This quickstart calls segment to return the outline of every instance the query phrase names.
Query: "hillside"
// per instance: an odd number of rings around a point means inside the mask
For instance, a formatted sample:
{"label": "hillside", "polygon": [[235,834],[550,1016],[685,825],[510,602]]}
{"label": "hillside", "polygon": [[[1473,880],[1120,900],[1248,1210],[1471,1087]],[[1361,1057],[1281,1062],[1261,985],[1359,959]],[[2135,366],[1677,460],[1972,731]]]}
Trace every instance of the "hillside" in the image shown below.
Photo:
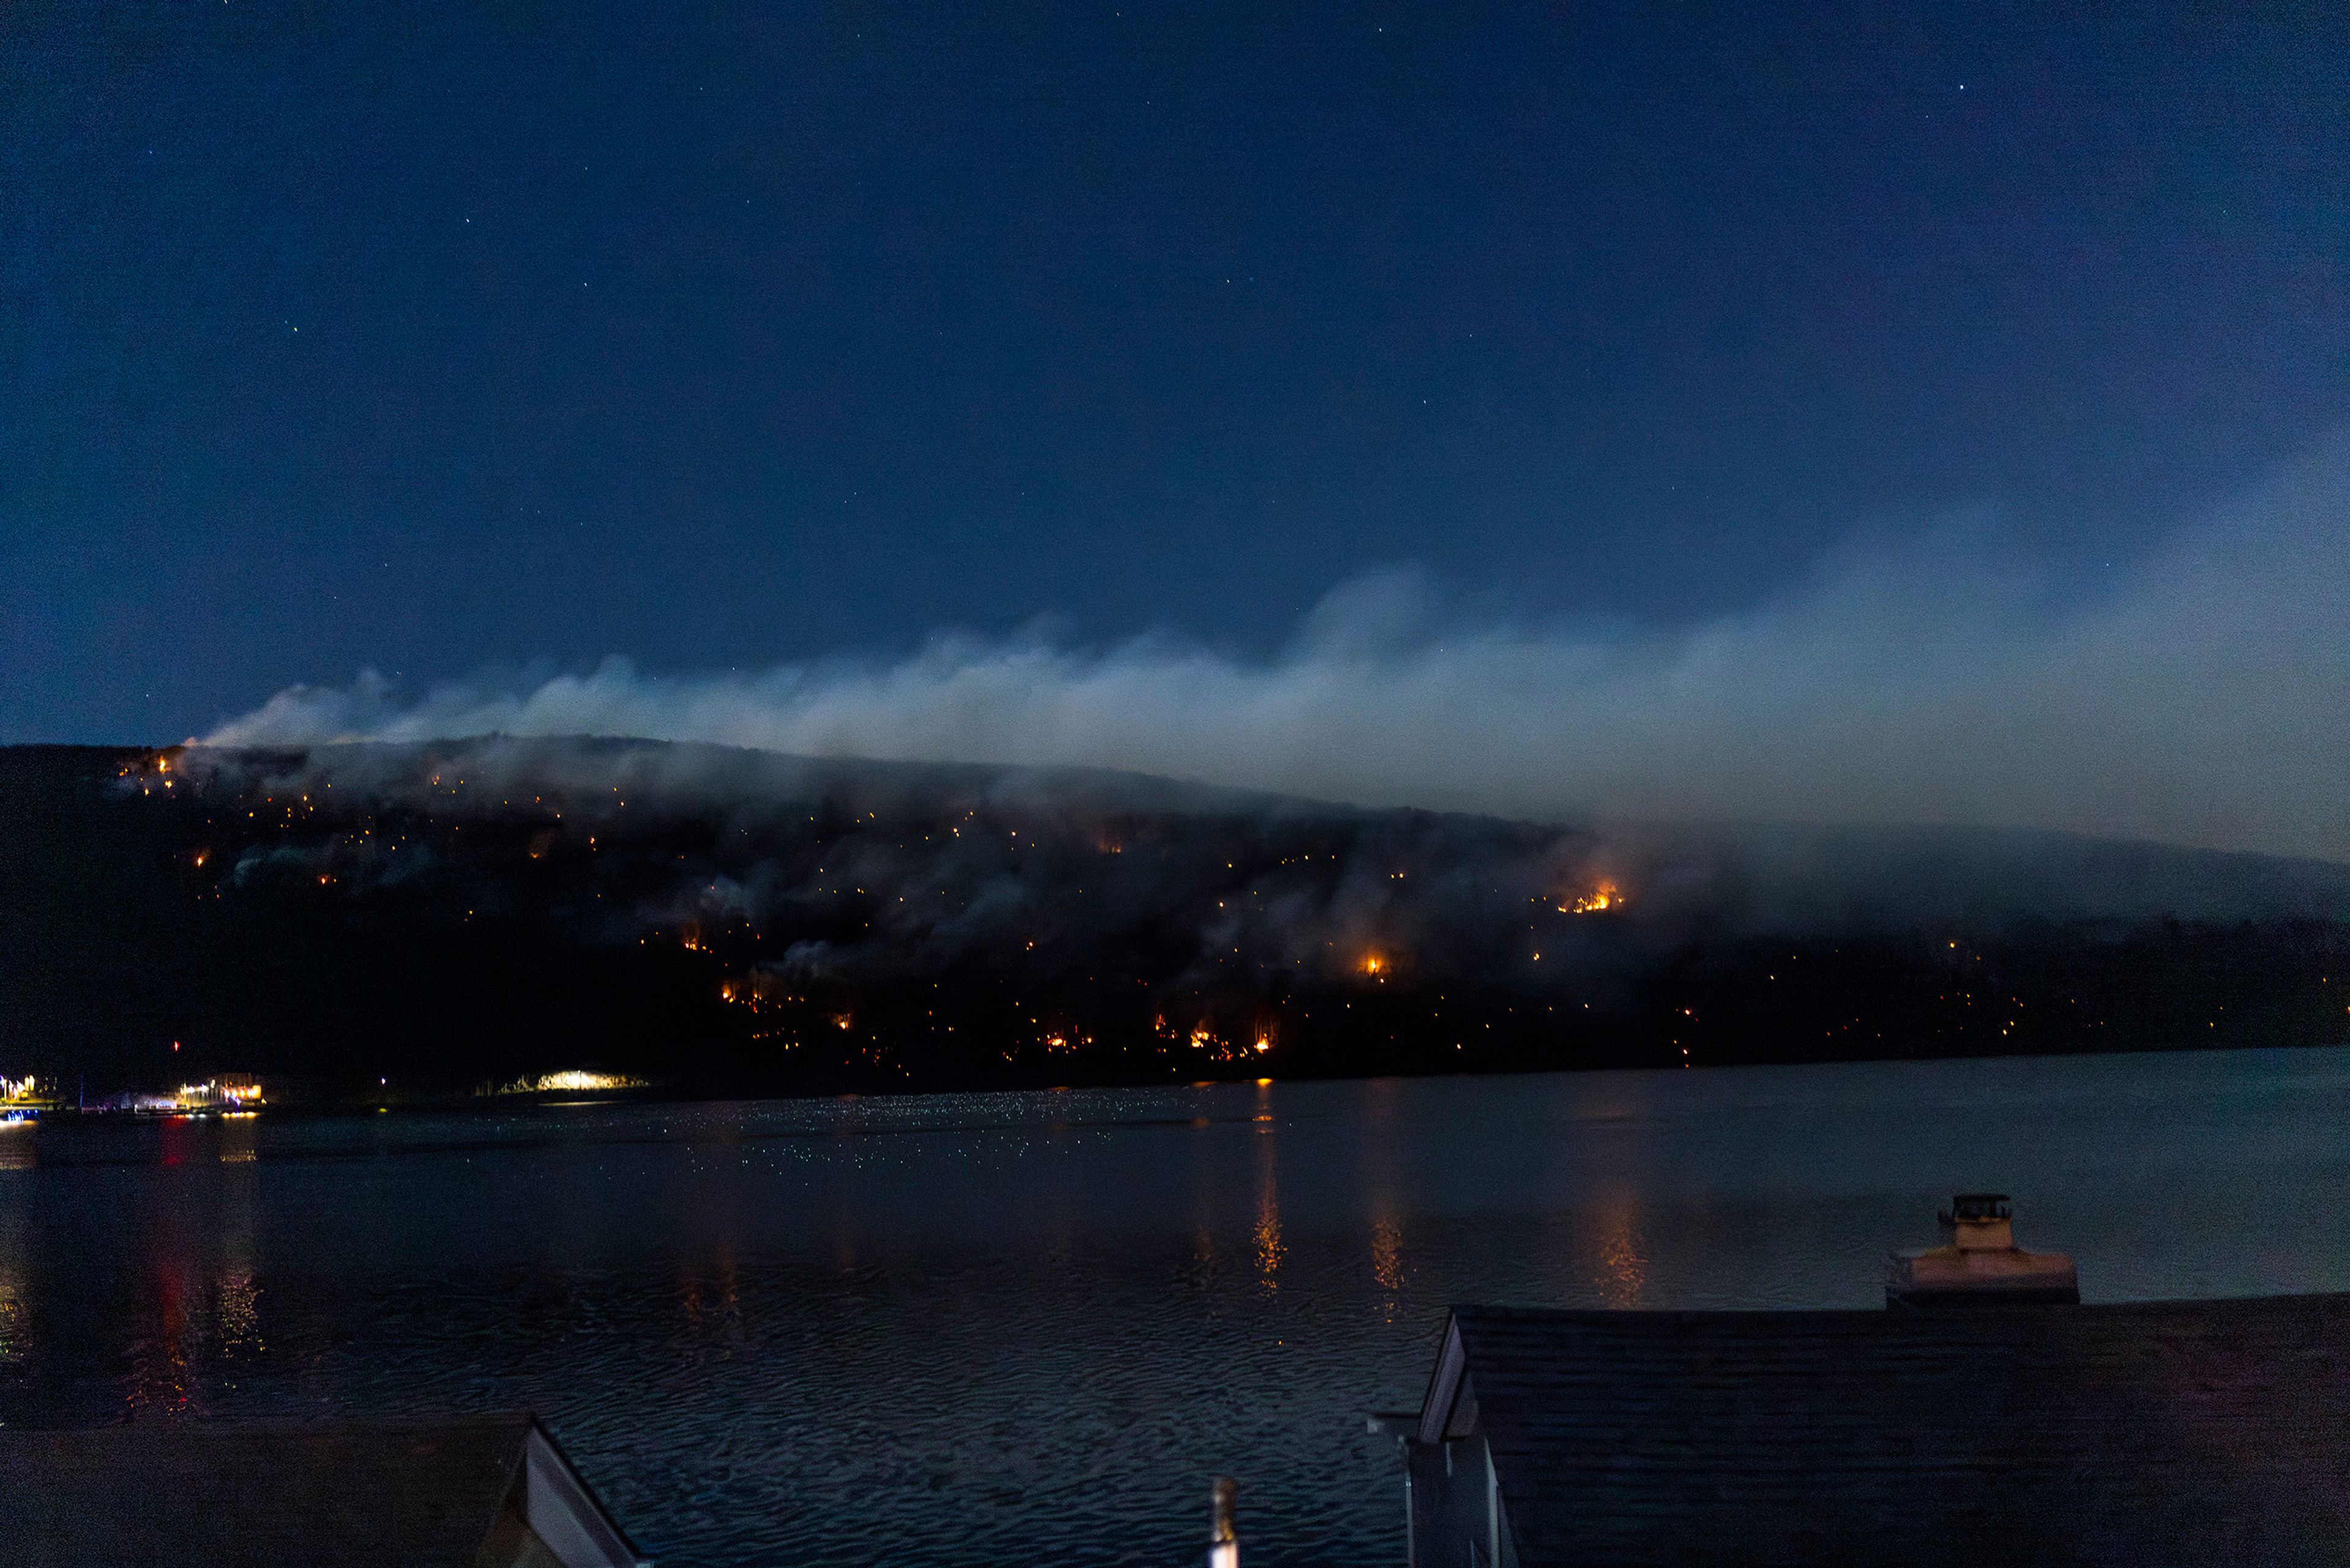
{"label": "hillside", "polygon": [[2350,869],[2043,836],[1877,830],[1575,830],[1492,819],[1343,808],[1118,774],[838,762],[627,742],[488,740],[420,746],[266,753],[16,747],[0,754],[0,1071],[114,1089],[249,1071],[328,1096],[359,1088],[446,1094],[582,1065],[636,1075],[676,1093],[785,1092],[2325,1043],[2350,1040]]}

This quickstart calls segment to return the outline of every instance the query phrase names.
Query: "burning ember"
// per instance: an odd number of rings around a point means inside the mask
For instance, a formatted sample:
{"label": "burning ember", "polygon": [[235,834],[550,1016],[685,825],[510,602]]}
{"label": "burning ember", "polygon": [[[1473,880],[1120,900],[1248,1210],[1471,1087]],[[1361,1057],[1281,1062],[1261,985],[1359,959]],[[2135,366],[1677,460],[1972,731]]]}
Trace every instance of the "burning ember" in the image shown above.
{"label": "burning ember", "polygon": [[723,980],[720,986],[720,997],[725,1002],[745,1006],[754,1011],[771,1002],[798,1002],[802,998],[786,992],[781,981],[769,971],[753,970],[745,978]]}

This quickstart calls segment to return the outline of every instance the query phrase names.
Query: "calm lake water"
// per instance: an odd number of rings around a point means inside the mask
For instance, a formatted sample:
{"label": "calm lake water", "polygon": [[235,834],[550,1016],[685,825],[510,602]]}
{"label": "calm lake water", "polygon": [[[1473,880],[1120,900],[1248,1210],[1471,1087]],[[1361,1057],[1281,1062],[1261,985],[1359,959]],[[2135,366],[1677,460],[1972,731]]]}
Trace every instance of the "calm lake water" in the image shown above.
{"label": "calm lake water", "polygon": [[0,1424],[26,1427],[207,1415],[537,1408],[644,1549],[665,1563],[1187,1563],[1203,1544],[1208,1478],[1239,1476],[1246,1550],[1257,1563],[1399,1564],[1404,1540],[1397,1457],[1357,1414],[1416,1405],[1449,1302],[1472,1300],[1607,1306],[1877,1305],[1887,1250],[1934,1241],[1933,1213],[1953,1189],[2012,1190],[2023,1242],[2077,1253],[2085,1297],[2107,1300],[2350,1289],[2350,1051],[2335,1050],[650,1106],[588,1104],[503,1113],[0,1130]]}

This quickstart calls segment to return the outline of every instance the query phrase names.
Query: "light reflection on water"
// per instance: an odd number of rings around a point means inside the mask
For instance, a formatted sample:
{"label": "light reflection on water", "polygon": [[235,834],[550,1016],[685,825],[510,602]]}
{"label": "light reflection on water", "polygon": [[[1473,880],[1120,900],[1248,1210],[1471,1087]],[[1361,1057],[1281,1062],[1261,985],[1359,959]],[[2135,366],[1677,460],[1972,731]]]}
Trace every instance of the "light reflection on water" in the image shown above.
{"label": "light reflection on water", "polygon": [[1392,1456],[1354,1416],[1417,1400],[1447,1302],[1473,1299],[1616,1306],[1875,1304],[1887,1250],[1931,1239],[1931,1214],[1951,1189],[1989,1185],[2015,1192],[2024,1242],[2074,1251],[2093,1299],[2349,1287],[2350,1052],[2334,1051],[663,1106],[585,1106],[470,1116],[186,1122],[21,1130],[0,1176],[0,1420],[11,1425],[102,1422],[133,1410],[226,1415],[535,1407],[649,1550],[665,1563],[1172,1563],[1194,1558],[1207,1476],[1238,1474],[1252,1557],[1274,1562],[1400,1563],[1402,1507]]}

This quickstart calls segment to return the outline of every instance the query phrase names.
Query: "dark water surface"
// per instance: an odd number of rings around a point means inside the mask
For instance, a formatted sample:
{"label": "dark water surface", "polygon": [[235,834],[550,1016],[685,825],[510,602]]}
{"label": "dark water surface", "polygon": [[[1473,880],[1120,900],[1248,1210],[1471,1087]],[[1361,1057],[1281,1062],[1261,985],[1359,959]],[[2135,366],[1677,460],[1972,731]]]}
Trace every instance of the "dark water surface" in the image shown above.
{"label": "dark water surface", "polygon": [[645,1549],[663,1563],[1179,1563],[1197,1557],[1211,1474],[1238,1475],[1253,1561],[1399,1564],[1403,1548],[1398,1463],[1356,1413],[1416,1404],[1448,1302],[1465,1299],[1611,1306],[1876,1305],[1887,1249],[1932,1241],[1932,1213],[1954,1188],[2012,1190],[2023,1242],[2074,1251],[2091,1300],[2350,1289],[2350,1051],[2334,1050],[651,1106],[584,1104],[506,1113],[0,1129],[0,1423],[92,1424],[126,1416],[537,1408]]}

